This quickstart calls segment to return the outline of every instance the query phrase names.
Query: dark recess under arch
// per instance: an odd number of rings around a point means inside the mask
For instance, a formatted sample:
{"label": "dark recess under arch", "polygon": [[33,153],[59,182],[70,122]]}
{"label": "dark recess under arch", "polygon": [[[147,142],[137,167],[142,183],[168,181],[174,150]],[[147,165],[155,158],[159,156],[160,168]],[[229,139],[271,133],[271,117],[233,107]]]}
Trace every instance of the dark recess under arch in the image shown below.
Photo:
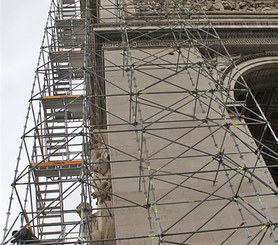
{"label": "dark recess under arch", "polygon": [[[252,92],[270,124],[276,136],[278,132],[278,64],[268,64],[266,65],[261,65],[246,71],[243,75],[245,81]],[[235,87],[235,100],[242,101],[246,100],[246,107],[251,110],[244,110],[243,113],[245,117],[251,119],[245,119],[249,124],[248,126],[253,136],[275,152],[278,152],[278,145],[270,130],[269,129],[265,129],[264,125],[257,123],[252,123],[252,119],[256,119],[254,113],[250,112],[250,111],[257,111],[257,108],[250,96],[249,96],[244,92],[240,91],[240,83],[237,83]],[[264,160],[269,168],[270,172],[273,177],[276,184],[278,187],[278,161],[266,155],[263,155]],[[267,153],[272,154],[265,148],[262,150]],[[262,140],[259,138],[263,135]]]}

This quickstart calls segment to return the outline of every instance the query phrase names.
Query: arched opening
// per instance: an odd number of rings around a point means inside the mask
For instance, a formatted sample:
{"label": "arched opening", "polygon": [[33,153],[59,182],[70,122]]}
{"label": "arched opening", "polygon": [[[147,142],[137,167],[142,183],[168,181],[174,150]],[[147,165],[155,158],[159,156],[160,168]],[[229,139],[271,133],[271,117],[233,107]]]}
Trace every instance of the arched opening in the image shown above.
{"label": "arched opening", "polygon": [[[260,61],[255,59],[239,65],[239,69],[242,76],[238,76],[235,81],[237,81],[234,86],[235,92],[234,91],[235,100],[242,102],[244,101],[245,106],[240,109],[243,116],[253,137],[263,144],[257,142],[258,146],[264,152],[263,157],[276,184],[278,187],[278,159],[273,156],[273,152],[278,152],[277,138],[272,134],[274,133],[277,137],[278,131],[278,62],[272,57],[269,59],[264,58]],[[257,102],[271,126],[273,133],[264,123],[260,123],[259,113],[260,114],[256,101]],[[247,84],[255,98],[256,102],[252,99],[252,97],[244,88],[243,83]]]}

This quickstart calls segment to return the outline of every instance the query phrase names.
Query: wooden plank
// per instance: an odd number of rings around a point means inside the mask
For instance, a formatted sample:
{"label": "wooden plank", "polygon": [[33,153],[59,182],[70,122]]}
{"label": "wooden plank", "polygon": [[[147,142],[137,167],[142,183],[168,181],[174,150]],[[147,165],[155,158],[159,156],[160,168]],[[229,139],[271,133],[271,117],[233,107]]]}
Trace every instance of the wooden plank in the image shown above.
{"label": "wooden plank", "polygon": [[52,166],[61,165],[80,165],[82,164],[82,160],[68,160],[66,161],[51,161],[47,162],[35,163],[35,166],[44,167]]}

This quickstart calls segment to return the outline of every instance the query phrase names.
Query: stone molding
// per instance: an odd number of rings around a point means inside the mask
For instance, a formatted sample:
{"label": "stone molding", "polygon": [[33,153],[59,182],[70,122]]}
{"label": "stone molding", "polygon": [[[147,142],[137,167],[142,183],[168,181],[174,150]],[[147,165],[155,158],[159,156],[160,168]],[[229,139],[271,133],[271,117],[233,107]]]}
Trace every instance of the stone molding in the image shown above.
{"label": "stone molding", "polygon": [[242,75],[242,68],[241,68],[245,63],[254,61],[255,62],[257,66],[261,65],[265,62],[270,60],[271,63],[272,58],[277,60],[278,54],[278,52],[272,52],[268,53],[262,53],[252,54],[241,57],[238,59],[234,61],[234,63],[226,68],[222,75],[222,79],[220,80],[225,80],[229,73],[230,75],[233,69],[234,70],[236,65]]}
{"label": "stone molding", "polygon": [[[234,45],[232,46],[241,45],[249,45],[247,46],[254,45],[262,45],[273,44],[277,44],[277,38],[271,37],[262,37],[258,38],[249,36],[247,35],[243,37],[239,37],[235,38],[231,34],[230,39],[223,37],[222,36],[222,41],[224,45]],[[163,40],[157,41],[149,40],[151,41],[145,40],[138,40],[140,41],[132,42],[130,45],[131,48],[138,48],[159,47],[173,47],[173,49],[176,45],[175,41],[169,40]],[[114,42],[109,42],[103,43],[103,48],[106,49],[117,49],[121,48],[121,44],[119,40]],[[217,40],[208,40],[208,43],[217,45],[218,44]],[[187,47],[188,44],[183,45]]]}

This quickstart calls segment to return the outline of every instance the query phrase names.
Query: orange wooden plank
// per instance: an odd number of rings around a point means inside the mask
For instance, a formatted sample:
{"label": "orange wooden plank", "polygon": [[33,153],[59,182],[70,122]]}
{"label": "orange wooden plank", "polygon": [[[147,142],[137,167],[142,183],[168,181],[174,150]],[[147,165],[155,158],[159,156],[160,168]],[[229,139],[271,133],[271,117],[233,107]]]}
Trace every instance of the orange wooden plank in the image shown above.
{"label": "orange wooden plank", "polygon": [[84,53],[84,51],[80,49],[81,50],[65,50],[55,51],[49,52],[52,54],[69,54],[73,53],[82,54]]}
{"label": "orange wooden plank", "polygon": [[43,98],[44,100],[49,99],[54,99],[69,98],[77,98],[82,96],[80,95],[57,95],[53,96],[46,96]]}
{"label": "orange wooden plank", "polygon": [[80,165],[82,164],[82,160],[68,160],[66,161],[52,161],[39,163],[35,163],[35,166],[44,167],[52,166],[61,165]]}

